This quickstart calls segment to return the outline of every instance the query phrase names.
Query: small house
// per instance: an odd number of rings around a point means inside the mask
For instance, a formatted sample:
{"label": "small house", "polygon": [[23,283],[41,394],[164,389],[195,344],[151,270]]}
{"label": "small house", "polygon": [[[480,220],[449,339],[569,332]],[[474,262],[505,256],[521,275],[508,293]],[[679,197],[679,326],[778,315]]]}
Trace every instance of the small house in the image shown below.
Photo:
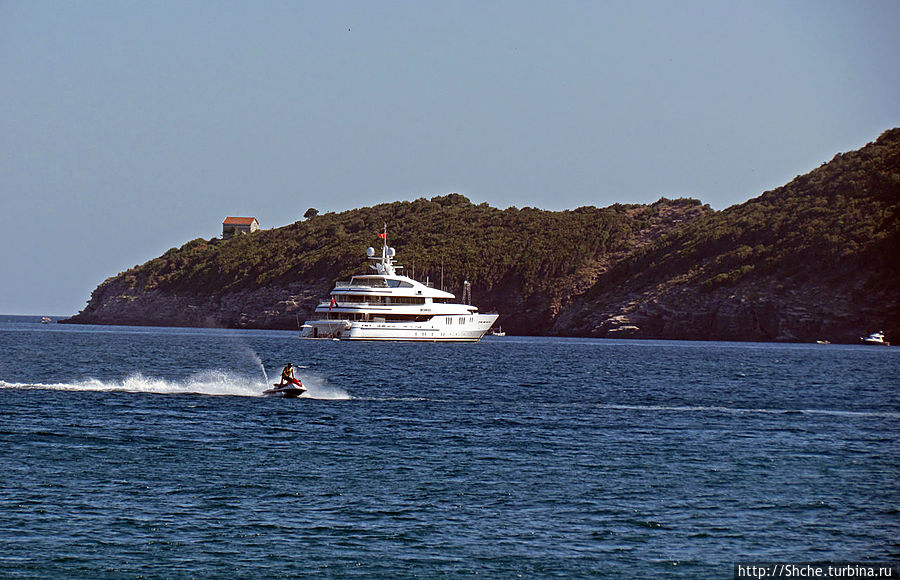
{"label": "small house", "polygon": [[234,236],[240,234],[246,234],[254,232],[259,229],[259,224],[256,218],[252,217],[226,217],[223,223],[223,231],[222,235],[223,239],[229,239]]}

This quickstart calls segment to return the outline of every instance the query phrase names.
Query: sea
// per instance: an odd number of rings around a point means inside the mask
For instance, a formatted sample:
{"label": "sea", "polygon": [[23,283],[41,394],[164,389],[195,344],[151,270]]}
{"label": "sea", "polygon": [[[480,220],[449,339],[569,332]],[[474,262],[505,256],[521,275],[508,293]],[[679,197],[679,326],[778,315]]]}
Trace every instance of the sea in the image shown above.
{"label": "sea", "polygon": [[[384,578],[731,578],[738,562],[896,562],[900,556],[900,349],[857,345],[777,344],[493,336],[472,344],[361,342],[298,339],[297,332],[44,324],[36,317],[1,317],[0,322],[0,578],[249,578],[346,577]],[[272,399],[261,395],[289,361],[310,391],[300,399]]]}

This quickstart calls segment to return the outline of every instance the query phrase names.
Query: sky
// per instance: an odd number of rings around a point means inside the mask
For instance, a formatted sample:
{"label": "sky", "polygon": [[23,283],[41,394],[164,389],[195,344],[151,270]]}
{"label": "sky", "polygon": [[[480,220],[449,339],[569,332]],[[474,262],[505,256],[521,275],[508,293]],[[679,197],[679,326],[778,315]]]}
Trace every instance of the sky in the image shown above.
{"label": "sky", "polygon": [[900,3],[895,0],[611,1],[242,1],[0,0],[0,297],[1,314],[70,315],[82,309],[99,282],[196,238],[218,237],[225,216],[256,216],[264,229],[291,224],[312,207],[323,213],[455,192],[499,208],[529,206],[552,210],[623,203],[651,203],[661,197],[695,197],[717,209],[741,203],[811,170],[839,153],[859,148],[900,123]]}

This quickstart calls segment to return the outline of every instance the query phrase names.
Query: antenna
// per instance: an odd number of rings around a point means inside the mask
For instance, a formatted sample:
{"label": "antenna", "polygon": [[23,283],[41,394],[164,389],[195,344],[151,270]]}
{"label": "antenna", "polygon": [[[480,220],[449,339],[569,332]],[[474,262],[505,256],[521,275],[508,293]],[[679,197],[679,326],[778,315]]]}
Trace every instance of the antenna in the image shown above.
{"label": "antenna", "polygon": [[367,257],[372,260],[377,260],[376,264],[369,266],[377,271],[378,274],[391,276],[396,275],[396,271],[403,267],[399,265],[394,265],[394,259],[396,255],[396,249],[387,245],[387,226],[385,222],[383,233],[379,233],[377,236],[383,240],[383,244],[380,258],[375,255],[375,250],[371,247],[367,248]]}
{"label": "antenna", "polygon": [[471,285],[469,281],[465,280],[463,284],[463,292],[462,303],[470,306],[472,301],[471,296]]}

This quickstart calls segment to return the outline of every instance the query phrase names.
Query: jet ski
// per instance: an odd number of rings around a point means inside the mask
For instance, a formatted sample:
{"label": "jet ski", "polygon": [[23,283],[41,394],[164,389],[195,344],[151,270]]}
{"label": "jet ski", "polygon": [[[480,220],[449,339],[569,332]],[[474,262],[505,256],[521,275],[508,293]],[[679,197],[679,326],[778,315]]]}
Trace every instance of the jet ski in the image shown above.
{"label": "jet ski", "polygon": [[276,388],[264,390],[263,395],[271,397],[286,398],[297,398],[308,390],[303,386],[301,382],[291,377],[292,384],[280,385],[277,383],[273,385]]}
{"label": "jet ski", "polygon": [[279,386],[275,383],[274,388],[263,391],[263,395],[270,397],[285,398],[297,398],[308,390],[302,386],[292,385]]}

